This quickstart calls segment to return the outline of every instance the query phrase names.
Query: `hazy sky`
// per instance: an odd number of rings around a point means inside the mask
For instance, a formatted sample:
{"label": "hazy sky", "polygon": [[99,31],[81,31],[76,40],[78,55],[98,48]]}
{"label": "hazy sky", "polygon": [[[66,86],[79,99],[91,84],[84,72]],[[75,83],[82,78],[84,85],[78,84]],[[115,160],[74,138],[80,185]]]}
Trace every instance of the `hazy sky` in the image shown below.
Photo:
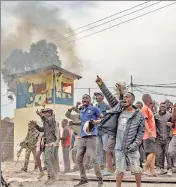
{"label": "hazy sky", "polygon": [[[135,20],[83,39],[76,42],[77,48],[77,53],[83,64],[85,70],[81,73],[84,78],[76,82],[76,87],[80,87],[84,88],[89,87],[96,87],[95,80],[97,74],[102,78],[108,86],[113,86],[118,81],[130,83],[130,75],[132,75],[135,84],[159,84],[176,82],[176,32],[176,3],[174,5],[159,11],[150,14]],[[48,2],[44,1],[48,4],[48,8],[58,7],[63,18],[75,29],[105,17],[136,5],[143,2],[114,1],[110,2],[108,1],[80,2],[82,1]],[[166,5],[173,2],[169,1],[167,2],[163,2],[147,9],[114,21],[83,33],[77,35],[77,39],[84,36],[127,20],[152,10]],[[13,18],[7,11],[7,7],[12,7],[14,3],[10,2],[3,2],[2,11],[2,25],[3,29],[8,30],[13,27]],[[15,103],[3,105],[9,103],[5,96],[1,96],[2,104],[2,117],[7,116],[13,117],[13,110],[15,107]],[[149,88],[147,89],[170,94],[176,94],[176,89],[157,89]],[[89,90],[75,90],[75,101],[80,99],[82,94],[87,92]],[[1,95],[5,93],[7,88],[2,80],[1,89]],[[153,95],[153,98],[158,101],[161,101],[167,97],[163,96],[159,96]],[[141,99],[141,93],[135,92],[138,101]],[[168,97],[168,98],[176,102],[176,98]],[[3,11],[3,7],[6,7],[6,11]],[[91,94],[95,91],[98,91],[92,89]],[[120,16],[120,15],[113,17],[114,18]],[[92,27],[92,26],[87,27],[85,29]],[[78,30],[79,33],[82,30]],[[96,23],[97,25],[101,23]]]}

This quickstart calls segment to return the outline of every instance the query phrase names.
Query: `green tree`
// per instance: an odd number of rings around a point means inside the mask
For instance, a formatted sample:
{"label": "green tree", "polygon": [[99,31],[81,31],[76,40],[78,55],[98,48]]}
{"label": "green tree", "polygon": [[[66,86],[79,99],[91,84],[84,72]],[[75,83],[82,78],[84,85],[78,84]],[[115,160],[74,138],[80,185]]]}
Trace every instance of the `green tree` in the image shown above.
{"label": "green tree", "polygon": [[13,77],[11,76],[10,75],[35,69],[44,67],[49,65],[53,65],[54,64],[60,67],[61,66],[61,62],[59,58],[57,50],[57,46],[53,43],[49,43],[48,44],[46,40],[41,40],[37,42],[32,44],[31,45],[29,52],[26,52],[19,49],[14,50],[10,55],[3,63],[2,73],[4,81],[8,85],[9,89],[12,93],[16,94],[16,91],[15,86],[13,83]]}

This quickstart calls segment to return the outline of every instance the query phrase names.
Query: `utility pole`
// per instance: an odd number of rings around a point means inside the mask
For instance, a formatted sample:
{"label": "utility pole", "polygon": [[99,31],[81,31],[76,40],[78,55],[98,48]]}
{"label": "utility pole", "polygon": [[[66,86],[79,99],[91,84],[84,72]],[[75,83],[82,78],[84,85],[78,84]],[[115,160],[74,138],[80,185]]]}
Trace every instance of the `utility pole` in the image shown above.
{"label": "utility pole", "polygon": [[90,96],[91,92],[91,89],[89,87],[88,89],[88,93]]}
{"label": "utility pole", "polygon": [[131,74],[131,84],[130,82],[131,89],[132,94],[133,92],[133,79]]}

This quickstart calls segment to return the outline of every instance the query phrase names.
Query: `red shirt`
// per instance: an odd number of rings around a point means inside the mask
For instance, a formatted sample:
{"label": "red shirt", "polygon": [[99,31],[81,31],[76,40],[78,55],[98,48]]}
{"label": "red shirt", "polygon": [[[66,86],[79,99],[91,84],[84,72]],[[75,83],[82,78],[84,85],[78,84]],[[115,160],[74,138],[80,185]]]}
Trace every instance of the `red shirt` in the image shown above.
{"label": "red shirt", "polygon": [[67,127],[65,127],[63,131],[62,138],[64,138],[61,142],[62,147],[70,147],[71,143],[71,133],[69,128]]}

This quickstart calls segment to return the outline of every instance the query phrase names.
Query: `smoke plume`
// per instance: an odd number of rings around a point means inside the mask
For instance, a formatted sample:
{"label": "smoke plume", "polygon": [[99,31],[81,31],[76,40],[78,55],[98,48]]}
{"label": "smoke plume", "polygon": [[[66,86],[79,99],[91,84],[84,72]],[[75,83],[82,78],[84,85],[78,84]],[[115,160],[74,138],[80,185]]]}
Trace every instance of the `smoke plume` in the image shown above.
{"label": "smoke plume", "polygon": [[[68,43],[70,39],[64,39],[66,33],[69,33],[69,35],[73,35],[74,31],[72,29],[69,25],[66,20],[62,19],[58,8],[49,7],[45,3],[36,1],[34,2],[20,2],[10,10],[8,9],[16,21],[14,25],[15,25],[15,29],[11,33],[5,36],[2,32],[1,38],[2,36],[2,42],[1,49],[2,47],[1,58],[2,63],[11,53],[14,49],[28,50],[31,44],[37,41],[45,38],[48,42],[52,42],[56,44],[58,48],[59,56],[61,60],[63,59],[62,63],[63,67],[75,72],[76,73],[80,73],[82,65],[80,60],[76,54],[76,50],[75,43],[73,42]],[[77,39],[73,36],[71,40]]]}

